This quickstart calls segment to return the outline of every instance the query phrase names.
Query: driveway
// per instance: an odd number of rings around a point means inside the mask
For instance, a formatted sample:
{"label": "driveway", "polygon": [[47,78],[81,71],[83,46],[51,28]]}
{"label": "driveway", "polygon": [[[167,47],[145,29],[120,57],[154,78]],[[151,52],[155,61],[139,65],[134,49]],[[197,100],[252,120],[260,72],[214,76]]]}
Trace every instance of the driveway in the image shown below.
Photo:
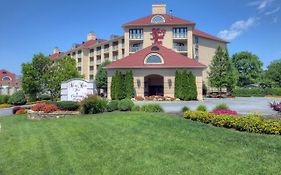
{"label": "driveway", "polygon": [[180,112],[181,110],[184,106],[188,106],[191,110],[195,110],[198,105],[203,104],[207,106],[209,111],[210,111],[217,105],[221,103],[223,103],[227,104],[230,108],[231,109],[236,111],[240,114],[257,113],[259,113],[265,115],[269,115],[276,114],[278,113],[274,111],[269,107],[269,103],[275,101],[281,101],[281,98],[274,98],[254,97],[239,97],[235,98],[219,99],[210,98],[206,98],[202,101],[187,101],[165,102],[156,102],[148,101],[138,102],[134,102],[138,105],[141,105],[151,103],[156,103],[161,105],[166,112]]}
{"label": "driveway", "polygon": [[[13,115],[13,110],[12,112],[13,107],[9,108],[4,108],[0,109],[0,117],[3,116]],[[23,105],[19,107],[26,108],[30,108],[34,105]]]}

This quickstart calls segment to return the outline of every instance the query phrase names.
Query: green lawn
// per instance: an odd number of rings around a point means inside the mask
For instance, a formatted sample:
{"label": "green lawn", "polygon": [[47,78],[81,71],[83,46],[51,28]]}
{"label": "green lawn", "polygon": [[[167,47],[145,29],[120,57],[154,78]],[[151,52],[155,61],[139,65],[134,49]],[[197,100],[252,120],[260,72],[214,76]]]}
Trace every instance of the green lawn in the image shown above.
{"label": "green lawn", "polygon": [[130,174],[161,175],[168,174],[172,175],[181,174],[270,174],[280,174],[281,150],[281,136],[263,135],[244,133],[199,123],[177,117],[163,114],[125,113],[119,112],[115,113],[107,113],[96,115],[37,121],[26,120],[25,116],[15,117],[0,117],[0,122],[2,126],[0,133],[0,174],[38,175],[43,174],[79,174],[83,175],[90,174],[102,174],[107,175],[116,174],[125,175]]}

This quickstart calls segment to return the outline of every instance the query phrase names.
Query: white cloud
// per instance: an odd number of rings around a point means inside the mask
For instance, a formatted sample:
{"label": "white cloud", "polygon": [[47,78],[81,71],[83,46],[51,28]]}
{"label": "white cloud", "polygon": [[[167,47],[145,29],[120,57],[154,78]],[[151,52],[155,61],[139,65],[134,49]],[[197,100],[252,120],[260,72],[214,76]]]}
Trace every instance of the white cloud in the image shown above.
{"label": "white cloud", "polygon": [[254,17],[251,17],[246,20],[242,20],[234,22],[229,29],[223,30],[218,33],[218,35],[219,37],[229,41],[234,39],[236,38],[249,28],[253,26],[258,22],[258,18]]}
{"label": "white cloud", "polygon": [[268,7],[272,4],[272,2],[276,1],[274,0],[256,0],[258,1],[254,1],[248,4],[248,5],[253,6],[254,6],[258,9],[256,10],[262,11]]}
{"label": "white cloud", "polygon": [[280,7],[279,7],[275,8],[275,9],[271,11],[268,11],[264,14],[267,15],[271,15],[276,13],[280,11]]}

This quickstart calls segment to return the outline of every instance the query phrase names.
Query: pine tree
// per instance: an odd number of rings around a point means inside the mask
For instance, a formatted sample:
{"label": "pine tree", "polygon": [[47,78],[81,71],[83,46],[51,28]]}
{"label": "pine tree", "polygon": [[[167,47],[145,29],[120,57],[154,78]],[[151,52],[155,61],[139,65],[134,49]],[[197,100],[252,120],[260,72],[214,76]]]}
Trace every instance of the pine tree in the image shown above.
{"label": "pine tree", "polygon": [[197,98],[197,92],[196,79],[194,75],[190,72],[189,73],[190,88],[190,100],[196,100]]}
{"label": "pine tree", "polygon": [[176,70],[175,77],[175,81],[174,92],[174,96],[177,98],[179,98],[179,72],[180,71]]}
{"label": "pine tree", "polygon": [[117,71],[116,71],[114,76],[112,77],[111,84],[111,98],[112,100],[116,100],[117,99],[116,96],[116,79]]}
{"label": "pine tree", "polygon": [[189,77],[186,70],[182,72],[181,79],[182,87],[181,85],[182,89],[182,99],[186,101],[189,100],[190,96],[189,89],[190,91],[189,86]]}
{"label": "pine tree", "polygon": [[125,97],[131,99],[134,93],[134,89],[133,78],[133,74],[131,70],[127,71],[125,76],[124,83],[125,87],[124,85],[125,89]]}

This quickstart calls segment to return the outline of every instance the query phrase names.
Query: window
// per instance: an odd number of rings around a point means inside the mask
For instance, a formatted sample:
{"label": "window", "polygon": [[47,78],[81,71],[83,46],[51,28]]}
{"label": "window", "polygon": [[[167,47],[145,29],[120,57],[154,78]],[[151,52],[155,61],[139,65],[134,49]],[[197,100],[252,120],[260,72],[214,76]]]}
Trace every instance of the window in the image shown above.
{"label": "window", "polygon": [[160,55],[156,54],[152,54],[148,55],[145,59],[145,64],[163,64],[163,60]]}
{"label": "window", "polygon": [[173,28],[173,37],[176,38],[187,38],[187,28]]}
{"label": "window", "polygon": [[159,47],[155,46],[154,45],[151,49],[151,51],[156,51],[160,50]]}
{"label": "window", "polygon": [[94,75],[90,75],[90,80],[94,80]]}
{"label": "window", "polygon": [[194,41],[195,39],[195,44],[198,44],[199,42],[199,37],[197,36],[196,35]]}
{"label": "window", "polygon": [[129,32],[129,38],[132,39],[142,39],[143,37],[143,29],[130,29]]}
{"label": "window", "polygon": [[165,23],[165,18],[163,16],[157,15],[153,17],[151,21],[151,23]]}
{"label": "window", "polygon": [[11,81],[13,79],[7,76],[6,76],[2,78],[2,81]]}

